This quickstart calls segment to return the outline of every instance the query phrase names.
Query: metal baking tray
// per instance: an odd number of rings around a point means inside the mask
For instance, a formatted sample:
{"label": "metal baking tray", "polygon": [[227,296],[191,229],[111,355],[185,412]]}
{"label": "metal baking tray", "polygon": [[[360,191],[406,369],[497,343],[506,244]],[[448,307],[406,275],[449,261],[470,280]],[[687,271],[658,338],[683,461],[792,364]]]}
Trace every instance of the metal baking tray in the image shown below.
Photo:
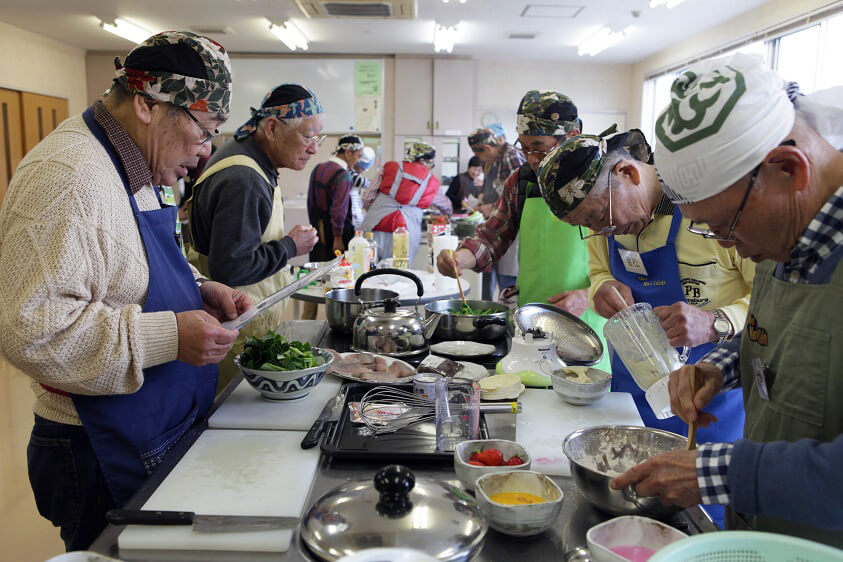
{"label": "metal baking tray", "polygon": [[[369,435],[364,424],[353,424],[350,419],[348,403],[359,401],[366,392],[377,385],[368,383],[348,383],[348,392],[340,419],[322,440],[321,449],[325,454],[335,459],[384,461],[393,462],[419,462],[453,464],[453,451],[441,451],[436,448],[435,425],[433,421],[416,424],[389,434]],[[489,433],[485,417],[481,412],[480,421],[480,438],[489,439]],[[394,387],[412,392],[412,385],[395,385]]]}

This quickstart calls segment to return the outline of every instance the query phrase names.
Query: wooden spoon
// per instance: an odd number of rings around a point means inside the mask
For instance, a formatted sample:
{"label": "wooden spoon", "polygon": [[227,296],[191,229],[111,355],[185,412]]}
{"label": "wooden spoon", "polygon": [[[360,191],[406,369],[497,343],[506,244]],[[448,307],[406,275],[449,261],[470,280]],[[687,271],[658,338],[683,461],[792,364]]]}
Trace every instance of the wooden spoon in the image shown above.
{"label": "wooden spoon", "polygon": [[[688,437],[686,448],[686,450],[692,450],[696,449],[696,443],[697,425],[695,421],[691,421],[689,424]],[[693,365],[687,366],[690,370],[690,384],[692,400],[698,390],[697,385],[697,368]]]}
{"label": "wooden spoon", "polygon": [[462,287],[461,288],[460,276],[455,257],[453,250],[449,250],[451,256],[454,261],[454,269],[458,285],[459,292],[462,300],[463,305],[467,306],[466,299]]}

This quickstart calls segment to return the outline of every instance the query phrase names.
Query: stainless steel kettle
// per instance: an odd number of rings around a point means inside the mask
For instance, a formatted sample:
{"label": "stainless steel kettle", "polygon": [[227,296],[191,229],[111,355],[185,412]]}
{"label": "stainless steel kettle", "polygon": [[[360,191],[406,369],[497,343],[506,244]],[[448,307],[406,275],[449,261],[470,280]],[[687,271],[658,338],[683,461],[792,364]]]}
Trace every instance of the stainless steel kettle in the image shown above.
{"label": "stainless steel kettle", "polygon": [[[400,308],[398,298],[387,298],[382,307],[369,308],[361,311],[354,323],[352,334],[352,348],[357,351],[362,351],[397,357],[414,355],[428,350],[430,341],[439,321],[439,314],[425,319],[417,310],[418,300],[414,309]],[[362,283],[367,279],[377,275],[397,275],[406,277],[416,284],[419,300],[423,295],[423,286],[420,279],[414,274],[404,270],[387,268],[373,271],[361,275],[354,286],[355,294],[360,294],[362,290]]]}

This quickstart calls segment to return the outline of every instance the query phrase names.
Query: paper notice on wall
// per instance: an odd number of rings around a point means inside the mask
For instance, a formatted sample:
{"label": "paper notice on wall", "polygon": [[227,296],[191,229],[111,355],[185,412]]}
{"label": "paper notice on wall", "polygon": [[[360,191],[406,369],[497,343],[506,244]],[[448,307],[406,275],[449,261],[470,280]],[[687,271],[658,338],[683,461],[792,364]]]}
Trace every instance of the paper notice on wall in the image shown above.
{"label": "paper notice on wall", "polygon": [[359,97],[364,96],[369,96],[380,97],[382,93],[382,80],[383,74],[381,61],[356,61],[354,65],[355,77],[355,96]]}
{"label": "paper notice on wall", "polygon": [[379,96],[356,96],[355,103],[354,128],[358,131],[379,132],[381,129],[381,105]]}

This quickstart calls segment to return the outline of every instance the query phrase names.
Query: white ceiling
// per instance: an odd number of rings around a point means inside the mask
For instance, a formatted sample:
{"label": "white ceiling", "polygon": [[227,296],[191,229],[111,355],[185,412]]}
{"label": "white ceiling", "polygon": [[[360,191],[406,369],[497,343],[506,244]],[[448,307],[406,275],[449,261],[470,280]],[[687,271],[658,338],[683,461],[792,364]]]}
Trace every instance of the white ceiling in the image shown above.
{"label": "white ceiling", "polygon": [[[291,17],[311,42],[309,52],[339,54],[432,54],[433,23],[458,24],[458,39],[453,54],[483,59],[499,58],[614,63],[633,63],[762,4],[767,0],[687,0],[673,9],[648,7],[648,0],[468,0],[464,5],[452,0],[447,4],[439,0],[417,0],[418,16],[416,20],[388,20],[377,18],[306,19],[292,0],[0,0],[0,21],[41,34],[85,50],[128,51],[133,44],[99,29],[97,16],[104,19],[124,18],[153,31],[227,26],[233,33],[212,36],[232,52],[290,53],[270,32],[265,17],[279,22]],[[594,57],[578,57],[576,46],[603,25],[619,29],[630,26],[628,36],[619,43]],[[575,18],[521,17],[528,4],[583,6]],[[506,38],[512,32],[539,34],[532,40]],[[632,15],[633,9],[641,13],[637,18]]]}

